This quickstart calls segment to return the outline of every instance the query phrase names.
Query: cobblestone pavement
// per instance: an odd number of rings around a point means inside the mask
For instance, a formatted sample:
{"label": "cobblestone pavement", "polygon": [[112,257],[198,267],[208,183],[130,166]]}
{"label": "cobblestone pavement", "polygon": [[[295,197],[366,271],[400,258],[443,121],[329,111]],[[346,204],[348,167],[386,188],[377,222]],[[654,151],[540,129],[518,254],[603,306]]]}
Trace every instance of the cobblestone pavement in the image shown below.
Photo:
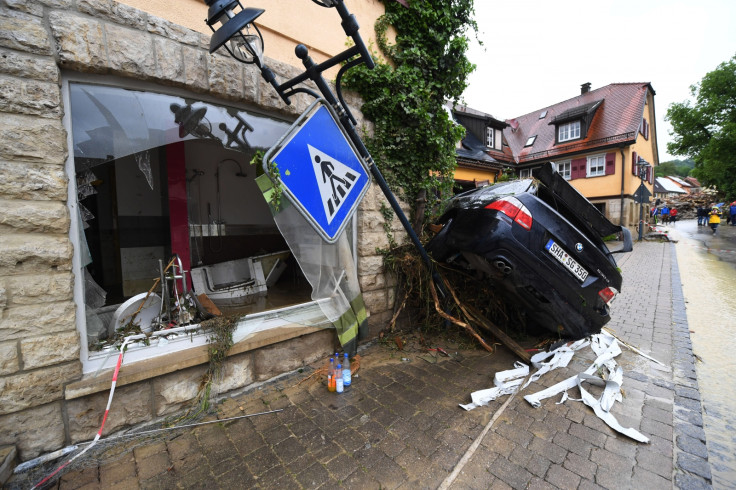
{"label": "cobblestone pavement", "polygon": [[[622,339],[664,363],[663,367],[625,348],[617,360],[624,370],[623,399],[612,411],[623,426],[636,428],[652,440],[649,444],[638,443],[609,429],[589,408],[576,400],[557,405],[558,396],[545,400],[540,408],[532,408],[521,396],[505,397],[466,413],[457,404],[470,402],[469,393],[492,386],[494,372],[511,368],[516,358],[502,347],[494,355],[478,350],[462,350],[462,358],[428,362],[416,352],[397,353],[378,343],[361,351],[361,367],[348,392],[339,395],[327,392],[321,380],[307,379],[308,372],[296,373],[261,388],[228,399],[220,405],[220,418],[280,409],[279,412],[174,431],[140,445],[122,445],[102,461],[65,473],[54,485],[63,488],[440,488],[462,459],[466,461],[449,488],[710,488],[710,472],[702,426],[701,407],[673,244],[646,241],[635,245],[635,252],[620,256],[625,288],[615,302],[611,330]],[[523,392],[535,392],[587,369],[594,355],[587,348],[577,353],[569,365],[544,376]]]}

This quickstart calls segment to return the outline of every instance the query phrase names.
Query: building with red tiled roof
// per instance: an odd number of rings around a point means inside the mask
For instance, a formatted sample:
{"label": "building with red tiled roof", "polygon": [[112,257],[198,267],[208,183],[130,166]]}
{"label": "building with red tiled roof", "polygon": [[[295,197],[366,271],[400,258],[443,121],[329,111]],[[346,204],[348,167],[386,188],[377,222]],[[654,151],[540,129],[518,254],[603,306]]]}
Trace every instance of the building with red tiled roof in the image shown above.
{"label": "building with red tiled roof", "polygon": [[612,221],[633,226],[638,222],[638,209],[633,200],[633,195],[642,183],[652,192],[653,168],[647,168],[641,180],[636,164],[641,158],[653,166],[658,165],[654,104],[655,92],[650,83],[615,83],[593,90],[587,82],[582,85],[580,95],[507,121],[508,127],[504,129],[504,138],[518,173],[522,176],[530,175],[532,169],[546,162],[554,162],[564,177]]}
{"label": "building with red tiled roof", "polygon": [[[493,183],[505,168],[512,168],[522,177],[530,175],[533,169],[547,162],[554,162],[563,176],[613,222],[631,226],[637,226],[639,213],[634,194],[641,184],[652,194],[654,178],[653,168],[659,164],[656,135],[654,103],[655,91],[648,82],[636,83],[614,83],[591,91],[590,83],[582,84],[580,95],[503,122],[486,113],[462,106],[456,106],[452,111],[453,118],[467,129],[466,136],[458,146],[457,153],[458,165],[455,175],[456,182],[464,189],[485,181]],[[644,161],[650,164],[640,176],[636,162]]]}
{"label": "building with red tiled roof", "polygon": [[690,184],[692,189],[692,192],[700,192],[702,187],[699,181],[694,177],[685,177],[684,180]]}

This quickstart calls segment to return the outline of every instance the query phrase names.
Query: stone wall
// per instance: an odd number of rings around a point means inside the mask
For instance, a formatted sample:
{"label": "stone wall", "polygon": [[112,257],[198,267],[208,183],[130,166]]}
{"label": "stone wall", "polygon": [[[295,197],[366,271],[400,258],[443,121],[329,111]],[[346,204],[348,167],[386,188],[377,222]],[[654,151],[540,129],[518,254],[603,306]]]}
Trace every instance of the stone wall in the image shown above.
{"label": "stone wall", "polygon": [[[252,65],[245,66],[224,55],[208,53],[209,37],[110,0],[0,0],[0,241],[0,444],[15,444],[24,460],[92,436],[101,419],[106,393],[65,400],[65,385],[81,378],[80,342],[76,327],[72,263],[73,248],[69,238],[70,216],[67,200],[68,184],[65,168],[69,154],[61,90],[62,70],[128,78],[204,93],[225,101],[254,104],[270,112],[297,116],[311,100],[304,96],[295,97],[290,106],[285,105]],[[381,190],[373,186],[359,215],[359,273],[374,332],[391,314],[394,299],[391,281],[385,278],[375,248],[385,242],[380,213]],[[116,396],[116,421],[107,430],[167,414],[193,395],[192,382],[201,369],[197,367],[125,387]],[[242,354],[229,368],[238,372],[239,386],[229,383],[225,389],[233,389],[273,373],[253,372],[248,365],[257,354]],[[267,63],[278,76],[290,78],[300,72],[297,68],[267,59]],[[333,347],[322,331],[314,336],[327,353]],[[312,345],[314,355],[323,355],[319,347]]]}

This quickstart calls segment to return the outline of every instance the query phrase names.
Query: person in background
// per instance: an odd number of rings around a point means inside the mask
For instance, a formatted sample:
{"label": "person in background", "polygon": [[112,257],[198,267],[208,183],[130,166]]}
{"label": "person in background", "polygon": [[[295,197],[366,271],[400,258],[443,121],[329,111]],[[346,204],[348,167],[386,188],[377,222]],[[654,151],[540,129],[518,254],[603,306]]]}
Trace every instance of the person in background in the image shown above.
{"label": "person in background", "polygon": [[678,211],[675,207],[672,207],[670,210],[670,222],[674,223],[673,224],[673,225],[676,223]]}
{"label": "person in background", "polygon": [[736,226],[736,201],[735,201],[730,204],[729,210],[730,218],[730,222],[731,226]]}
{"label": "person in background", "polygon": [[710,212],[709,217],[709,224],[712,230],[712,233],[715,234],[720,223],[720,211],[718,207],[713,207]]}
{"label": "person in background", "polygon": [[697,225],[699,226],[703,225],[702,226],[706,225],[707,217],[706,209],[702,206],[698,206],[697,209]]}
{"label": "person in background", "polygon": [[664,224],[669,224],[670,210],[666,203],[665,203],[661,209],[660,213],[661,215],[663,225]]}

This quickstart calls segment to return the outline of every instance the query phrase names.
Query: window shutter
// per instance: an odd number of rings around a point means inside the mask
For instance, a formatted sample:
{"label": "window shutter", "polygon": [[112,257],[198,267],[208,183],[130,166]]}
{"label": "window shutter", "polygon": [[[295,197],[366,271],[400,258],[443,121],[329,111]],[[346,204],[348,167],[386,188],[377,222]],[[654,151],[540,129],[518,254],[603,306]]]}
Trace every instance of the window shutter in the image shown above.
{"label": "window shutter", "polygon": [[649,140],[649,133],[650,127],[649,123],[645,120],[645,139]]}
{"label": "window shutter", "polygon": [[653,184],[653,167],[649,166],[651,167],[647,167],[647,180],[649,184]]}
{"label": "window shutter", "polygon": [[632,168],[632,174],[638,176],[638,169],[637,167],[638,157],[636,152],[632,152],[632,165],[631,170]]}
{"label": "window shutter", "polygon": [[611,175],[615,173],[615,153],[607,153],[605,157],[605,175]]}
{"label": "window shutter", "polygon": [[571,162],[571,180],[578,178],[585,178],[587,174],[587,158],[582,158],[578,159],[573,159]]}

